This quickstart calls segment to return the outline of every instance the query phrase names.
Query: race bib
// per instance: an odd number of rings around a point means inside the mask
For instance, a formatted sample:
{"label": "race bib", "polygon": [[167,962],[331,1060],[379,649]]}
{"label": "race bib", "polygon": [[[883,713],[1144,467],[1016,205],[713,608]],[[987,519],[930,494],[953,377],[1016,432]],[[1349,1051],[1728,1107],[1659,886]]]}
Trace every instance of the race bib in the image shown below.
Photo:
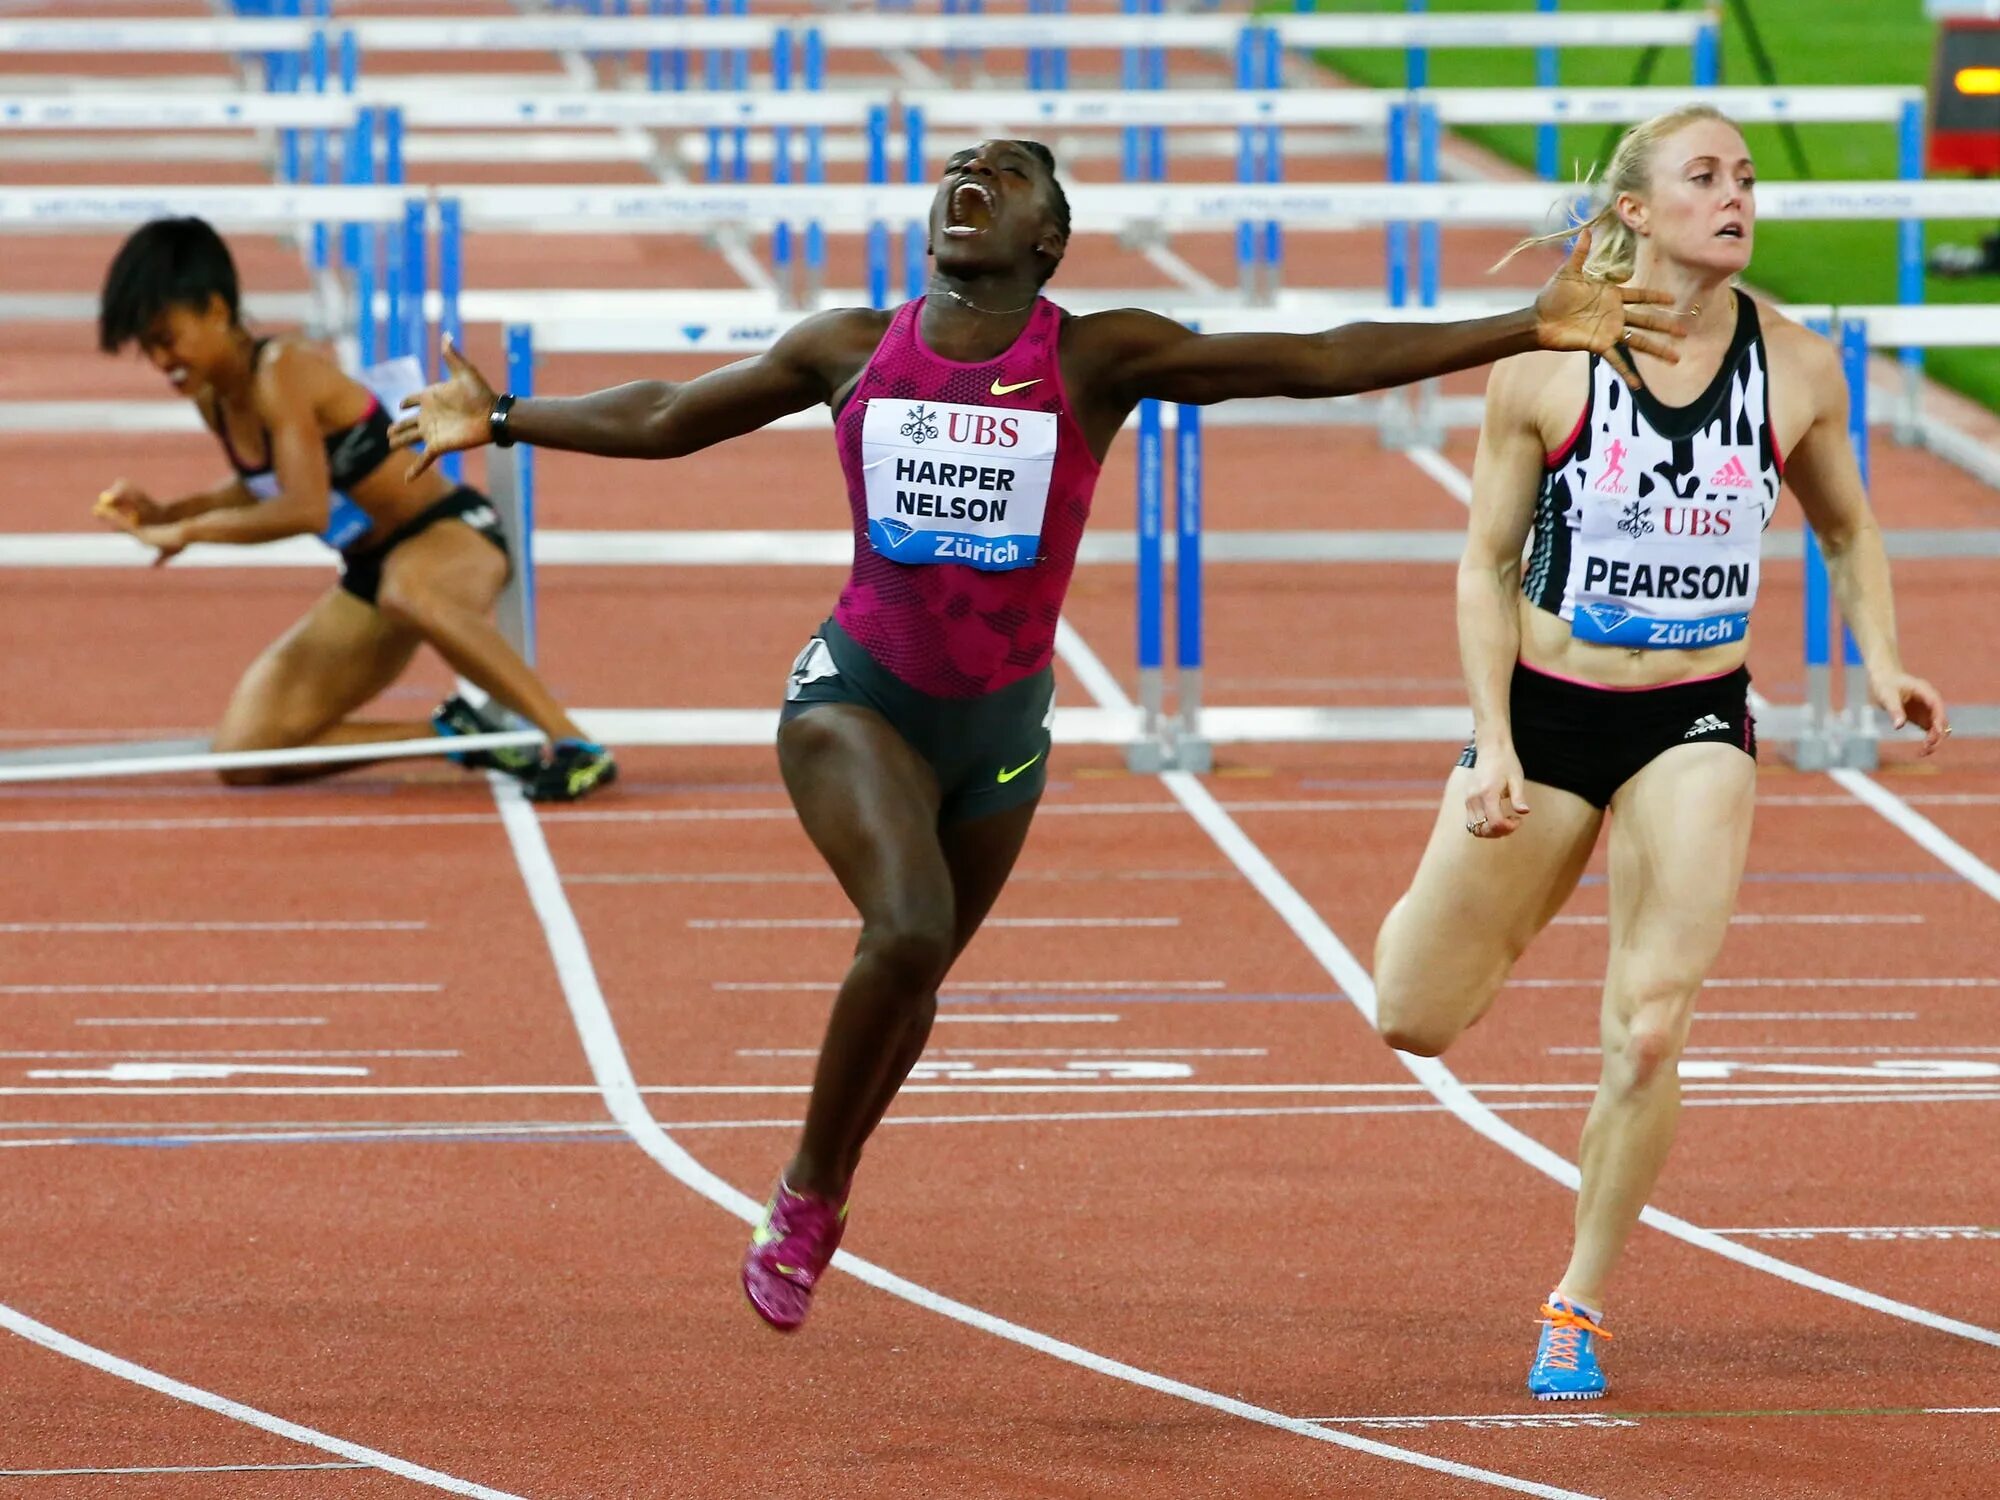
{"label": "race bib", "polygon": [[1656,501],[1587,507],[1574,542],[1572,635],[1583,641],[1640,649],[1691,649],[1743,640],[1758,591],[1764,508],[1753,502],[1733,503],[1702,496],[1694,503],[1678,503],[1670,496]]}
{"label": "race bib", "polygon": [[955,563],[986,571],[1005,571],[1032,565],[1036,560],[1056,450],[1058,417],[1053,413],[878,396],[870,401],[863,424],[862,455],[870,545],[880,554],[896,562],[915,565]]}
{"label": "race bib", "polygon": [[[319,534],[321,540],[336,550],[346,550],[362,540],[372,529],[373,523],[369,515],[343,493],[334,490],[331,494],[327,525]],[[274,499],[281,492],[276,473],[267,472],[246,478],[243,482],[247,490],[260,502]]]}

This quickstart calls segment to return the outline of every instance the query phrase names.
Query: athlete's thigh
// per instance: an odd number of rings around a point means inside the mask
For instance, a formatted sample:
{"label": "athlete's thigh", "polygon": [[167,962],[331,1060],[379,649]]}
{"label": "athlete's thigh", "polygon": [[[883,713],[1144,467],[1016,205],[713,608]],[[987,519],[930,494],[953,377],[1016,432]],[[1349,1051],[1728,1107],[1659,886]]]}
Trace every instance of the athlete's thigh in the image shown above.
{"label": "athlete's thigh", "polygon": [[955,928],[954,955],[962,951],[976,933],[1007,882],[1027,837],[1039,799],[1019,803],[989,816],[965,820],[943,828],[940,838],[955,895]]}
{"label": "athlete's thigh", "polygon": [[395,680],[407,666],[421,639],[413,632],[390,623],[380,612],[336,586],[321,596],[308,613],[261,653],[238,683],[214,736],[218,749],[242,749],[291,745],[309,741],[365,704]]}
{"label": "athlete's thigh", "polygon": [[1465,827],[1465,807],[1474,772],[1459,767],[1450,774],[1436,821],[1412,884],[1384,927],[1376,955],[1376,984],[1383,1001],[1420,1015],[1452,1016],[1467,1022],[1482,1012],[1520,952],[1565,903],[1586,866],[1603,820],[1602,812],[1573,793],[1530,781],[1528,793],[1531,812],[1514,833],[1501,838],[1476,838]]}
{"label": "athlete's thigh", "polygon": [[383,588],[384,594],[440,598],[482,614],[494,604],[509,575],[508,555],[464,521],[448,519],[436,522],[416,536],[396,546],[383,563]]}
{"label": "athlete's thigh", "polygon": [[1754,810],[1755,761],[1731,744],[1706,743],[1673,747],[1643,767],[1614,796],[1609,846],[1611,951],[1606,1003],[1614,1008],[1697,986],[1714,962],[1727,935],[1746,857]]}
{"label": "athlete's thigh", "polygon": [[805,830],[867,924],[916,918],[949,923],[952,897],[951,875],[936,827],[940,793],[932,769],[878,711],[857,703],[820,703],[783,721],[778,736],[780,771]]}

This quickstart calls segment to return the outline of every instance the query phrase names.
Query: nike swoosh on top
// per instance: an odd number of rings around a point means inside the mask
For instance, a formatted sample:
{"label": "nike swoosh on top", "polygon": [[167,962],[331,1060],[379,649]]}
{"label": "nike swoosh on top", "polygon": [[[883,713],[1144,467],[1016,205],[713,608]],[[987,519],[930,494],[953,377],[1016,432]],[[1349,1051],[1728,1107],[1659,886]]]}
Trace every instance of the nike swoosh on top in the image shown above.
{"label": "nike swoosh on top", "polygon": [[1007,783],[1030,768],[1042,758],[1039,752],[1035,756],[1021,765],[1010,770],[1002,768],[997,774],[997,781],[1002,784]]}
{"label": "nike swoosh on top", "polygon": [[990,394],[997,396],[1009,394],[1025,389],[1041,382],[1039,378],[1011,384],[1003,384],[997,378],[990,386]]}

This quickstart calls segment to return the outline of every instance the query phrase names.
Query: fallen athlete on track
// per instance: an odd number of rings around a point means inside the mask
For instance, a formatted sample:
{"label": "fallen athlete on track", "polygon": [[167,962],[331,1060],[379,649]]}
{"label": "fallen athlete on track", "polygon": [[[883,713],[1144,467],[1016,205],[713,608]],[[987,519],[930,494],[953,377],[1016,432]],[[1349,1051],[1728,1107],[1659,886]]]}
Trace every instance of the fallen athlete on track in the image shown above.
{"label": "fallen athlete on track", "polygon": [[[493,506],[477,491],[430,473],[412,477],[388,463],[391,416],[379,395],[306,340],[255,337],[241,321],[237,271],[225,243],[208,224],[192,218],[150,222],[130,236],[109,267],[100,302],[100,348],[114,354],[130,343],[196,406],[236,473],[213,490],[162,503],[122,478],[101,494],[94,513],[155,549],[162,565],[196,542],[250,545],[296,536],[319,536],[340,552],[340,581],[247,669],[224,712],[211,746],[220,752],[381,743],[503,729],[461,696],[449,697],[428,722],[350,718],[403,674],[419,645],[429,642],[455,671],[542,731],[552,743],[547,759],[529,748],[460,753],[458,763],[514,774],[537,800],[571,801],[613,781],[617,770],[609,752],[586,736],[493,623],[491,611],[509,575],[509,549]],[[372,762],[349,760],[222,770],[231,785],[266,784],[331,774]]]}

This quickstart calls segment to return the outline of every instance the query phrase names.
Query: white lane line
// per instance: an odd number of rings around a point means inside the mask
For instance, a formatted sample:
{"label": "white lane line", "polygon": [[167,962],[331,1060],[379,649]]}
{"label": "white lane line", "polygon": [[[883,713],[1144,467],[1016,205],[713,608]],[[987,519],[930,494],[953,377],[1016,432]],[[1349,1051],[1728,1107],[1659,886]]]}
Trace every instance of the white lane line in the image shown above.
{"label": "white lane line", "polygon": [[369,1465],[352,1462],[325,1462],[290,1464],[253,1464],[96,1468],[22,1469],[0,1469],[0,1477],[140,1476],[144,1475],[254,1473],[366,1469]]}
{"label": "white lane line", "polygon": [[[988,917],[981,928],[1027,929],[1170,928],[1181,926],[1179,917]],[[861,925],[858,918],[691,918],[686,920],[687,928],[699,930],[857,930]]]}
{"label": "white lane line", "polygon": [[[1968,1046],[1874,1045],[1870,1046],[1760,1045],[1741,1046],[1705,1045],[1683,1047],[1684,1056],[1716,1055],[1735,1056],[1768,1055],[1831,1055],[1936,1057],[1993,1055],[2000,1054],[2000,1046]],[[1548,1055],[1599,1057],[1602,1049],[1594,1046],[1565,1046],[1546,1048]]]}
{"label": "white lane line", "polygon": [[[248,1131],[222,1125],[197,1130],[185,1125],[40,1125],[31,1128],[95,1132],[91,1135],[0,1138],[0,1151],[11,1149],[121,1145],[122,1138],[143,1137],[150,1144],[475,1141],[499,1137],[568,1137],[599,1134],[625,1136],[622,1126],[590,1123],[490,1122],[486,1123],[350,1126],[310,1124]],[[1449,1113],[1445,1105],[1433,1102],[1121,1110],[1023,1111],[930,1115],[890,1114],[881,1128],[1014,1124],[1286,1119],[1305,1117],[1377,1116]],[[1684,1100],[1686,1107],[1841,1107],[1878,1104],[2000,1102],[2000,1092],[1932,1094],[1911,1090],[1873,1096],[1701,1097]],[[800,1120],[793,1117],[659,1121],[661,1130],[679,1132],[780,1129],[795,1132]],[[1586,1097],[1555,1100],[1505,1100],[1491,1103],[1495,1111],[1513,1113],[1586,1110],[1591,1102]],[[2000,1228],[1980,1236],[2000,1239]]]}
{"label": "white lane line", "polygon": [[[1731,917],[1731,925],[1920,925],[1926,923],[1926,917],[1916,914],[1761,914],[1739,913]],[[1604,926],[1609,923],[1606,915],[1566,914],[1555,917],[1551,925]]]}
{"label": "white lane line", "polygon": [[[1248,1048],[1094,1047],[1090,1048],[928,1047],[924,1056],[1064,1056],[1087,1057],[1118,1056],[1154,1057],[1268,1057],[1268,1048]],[[813,1048],[738,1048],[734,1054],[740,1057],[791,1058],[816,1059],[820,1052]]]}
{"label": "white lane line", "polygon": [[1788,1239],[1800,1239],[1824,1237],[1844,1237],[1862,1240],[2000,1239],[2000,1228],[1974,1225],[1952,1226],[1828,1226],[1737,1228],[1716,1229],[1715,1233],[1736,1236]]}
{"label": "white lane line", "polygon": [[[951,994],[980,994],[1006,992],[1102,992],[1171,993],[1204,991],[1223,992],[1227,986],[1220,980],[1123,980],[971,981],[952,981],[944,992]],[[710,987],[716,991],[753,993],[834,992],[840,986],[833,982],[716,982]]]}
{"label": "white lane line", "polygon": [[[1370,975],[1284,877],[1192,775],[1172,771],[1162,779],[1273,906],[1371,1024],[1375,1021],[1375,996]],[[1749,1248],[1650,1205],[1641,1213],[1641,1221],[1689,1244],[1799,1286],[1915,1324],[1989,1346],[2000,1347],[2000,1332],[1947,1316],[1840,1281]],[[1502,1119],[1459,1080],[1440,1060],[1399,1053],[1395,1056],[1469,1127],[1574,1192],[1581,1183],[1576,1165]]]}
{"label": "white lane line", "polygon": [[1785,1012],[1717,1012],[1697,1011],[1698,1019],[1704,1022],[1873,1022],[1877,1021],[1904,1022],[1918,1020],[1919,1013],[1911,1011],[1885,1012],[1835,1012],[1817,1011]]}
{"label": "white lane line", "polygon": [[[1184,772],[1166,772],[1160,777],[1171,795],[1180,802],[1313,955],[1373,1028],[1377,1001],[1371,976],[1317,913],[1194,775]],[[1687,1220],[1648,1205],[1641,1213],[1641,1221],[1696,1247],[1783,1280],[1900,1319],[1986,1345],[2000,1347],[2000,1333],[1824,1276],[1728,1240]],[[1442,1061],[1397,1052],[1393,1055],[1466,1125],[1518,1159],[1575,1192],[1581,1184],[1577,1165],[1502,1119],[1459,1080]],[[1130,707],[1121,690],[1115,699],[1099,700],[1101,707]],[[1089,654],[1087,645],[1073,631],[1068,638],[1073,651]]]}
{"label": "white lane line", "polygon": [[[489,779],[534,910],[543,927],[561,987],[607,1109],[641,1148],[676,1180],[748,1224],[757,1222],[762,1205],[717,1176],[669,1136],[651,1116],[634,1078],[581,932],[533,808],[512,784],[495,775]],[[843,1250],[834,1264],[861,1281],[927,1310],[1021,1346],[1102,1375],[1262,1425],[1429,1470],[1553,1500],[1576,1500],[1577,1493],[1319,1427],[1292,1417],[1111,1359],[942,1295]]]}
{"label": "white lane line", "polygon": [[1435,448],[1417,447],[1403,451],[1409,460],[1434,480],[1462,505],[1469,507],[1472,497],[1471,478]]}
{"label": "white lane line", "polygon": [[[0,984],[0,995],[94,995],[99,994],[144,995],[385,994],[427,994],[443,992],[445,985],[438,983],[353,982],[349,983],[293,982],[250,983],[216,983],[110,983]],[[213,1018],[221,1021],[241,1018]]]}
{"label": "white lane line", "polygon": [[[731,872],[625,872],[564,875],[565,885],[740,884],[790,884],[835,885],[831,874],[804,872]],[[1210,881],[1234,878],[1234,872],[1215,869],[1183,870],[1127,870],[1115,871],[1015,870],[1009,884],[1020,883],[1108,881]]]}
{"label": "white lane line", "polygon": [[171,1398],[306,1446],[437,1489],[477,1500],[525,1500],[520,1496],[453,1476],[282,1418],[167,1376],[80,1341],[13,1308],[0,1303],[0,1327],[39,1346],[107,1374]]}
{"label": "white lane line", "polygon": [[[478,815],[443,813],[243,817],[127,818],[0,821],[0,834],[111,832],[286,831],[303,829],[472,826],[482,822]],[[793,820],[796,814],[787,806],[735,808],[572,810],[549,818],[550,824],[633,824]],[[1435,799],[1311,799],[1255,800],[1229,804],[1238,812],[1304,812],[1343,813],[1435,811]],[[1048,800],[1038,808],[1038,817],[1089,816],[1173,816],[1178,811],[1170,801],[1084,802]]]}
{"label": "white lane line", "polygon": [[[1825,976],[1791,978],[1769,977],[1717,977],[1704,981],[1704,989],[1971,989],[2000,987],[2000,976],[1865,977]],[[1509,980],[1506,987],[1524,989],[1602,989],[1604,980],[1600,978],[1534,978]]]}
{"label": "white lane line", "polygon": [[[0,1097],[244,1096],[265,1097],[556,1097],[593,1094],[592,1085],[566,1084],[362,1085],[189,1085],[132,1082],[104,1086],[0,1087]],[[1422,1084],[1106,1082],[1014,1082],[912,1083],[904,1087],[902,1094],[1122,1094],[1283,1095],[1306,1096],[1420,1091]],[[809,1084],[640,1085],[640,1093],[666,1097],[791,1096],[809,1093]],[[1815,1084],[1817,1090],[1880,1093],[1897,1090],[1978,1092],[1993,1085],[1969,1080],[1902,1075],[1869,1082]],[[1456,1084],[1469,1093],[1509,1096],[1524,1094],[1593,1094],[1597,1084],[1581,1082]],[[1749,1094],[1795,1091],[1802,1085],[1691,1078],[1682,1084],[1685,1093]],[[238,1069],[243,1073],[346,1073],[366,1070],[273,1068]],[[30,1072],[29,1077],[104,1076]]]}
{"label": "white lane line", "polygon": [[1331,1425],[1389,1429],[1452,1425],[1474,1428],[1565,1427],[1632,1427],[1667,1420],[1708,1420],[1771,1417],[1794,1418],[1816,1416],[1851,1418],[1858,1415],[1909,1416],[2000,1414],[2000,1407],[1947,1408],[1915,1407],[1860,1410],[1837,1408],[1818,1410],[1715,1412],[1592,1412],[1571,1406],[1568,1410],[1474,1414],[1339,1416],[1319,1417],[1312,1420]]}
{"label": "white lane line", "polygon": [[1909,802],[1858,771],[1834,770],[1827,774],[1854,798],[1872,809],[1947,867],[1978,888],[1990,898],[2000,902],[2000,873],[1945,833],[1936,824],[1913,809]]}
{"label": "white lane line", "polygon": [[418,1050],[414,1049],[368,1050],[263,1049],[259,1050],[177,1049],[171,1050],[127,1050],[112,1051],[49,1050],[45,1051],[0,1051],[0,1060],[99,1060],[122,1059],[307,1059],[445,1059],[462,1057],[460,1050]]}
{"label": "white lane line", "polygon": [[0,923],[0,934],[150,934],[184,932],[219,933],[289,933],[316,932],[423,931],[429,926],[425,921],[258,921],[18,922]]}
{"label": "white lane line", "polygon": [[1113,1013],[1047,1013],[1005,1014],[999,1015],[954,1013],[937,1016],[934,1024],[1117,1024],[1123,1019],[1120,1015]]}
{"label": "white lane line", "polygon": [[95,1027],[211,1027],[234,1026],[323,1026],[329,1023],[327,1017],[87,1017],[74,1019],[73,1025]]}

